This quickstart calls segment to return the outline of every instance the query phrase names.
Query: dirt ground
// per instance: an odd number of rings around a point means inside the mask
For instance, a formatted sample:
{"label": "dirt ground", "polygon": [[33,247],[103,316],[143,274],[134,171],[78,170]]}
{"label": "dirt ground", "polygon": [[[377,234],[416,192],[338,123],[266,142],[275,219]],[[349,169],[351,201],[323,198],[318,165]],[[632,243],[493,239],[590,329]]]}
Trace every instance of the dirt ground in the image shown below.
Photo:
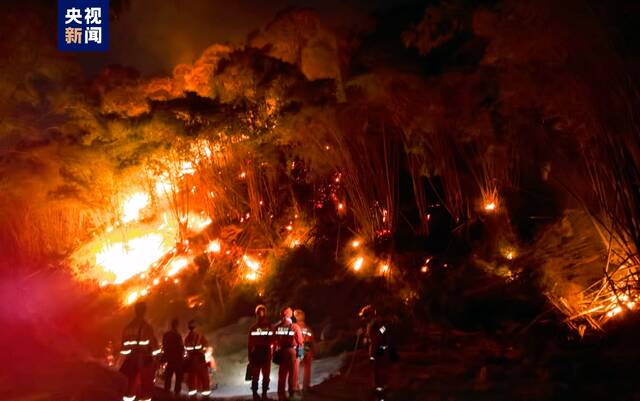
{"label": "dirt ground", "polygon": [[[615,337],[609,342],[558,347],[551,342],[548,336],[530,333],[528,342],[520,348],[498,342],[485,333],[432,332],[418,334],[415,342],[400,349],[400,361],[393,365],[387,401],[558,401],[577,400],[640,401],[640,393],[635,377],[638,357],[636,349],[622,345],[628,341]],[[43,363],[28,375],[24,373],[16,374],[9,380],[0,375],[0,400],[25,401],[120,401],[125,379],[115,371],[105,368],[97,362],[67,362],[59,365]],[[327,378],[302,397],[306,401],[372,401],[370,363],[364,349],[342,356],[342,367],[339,372]],[[212,399],[232,401],[249,400],[250,396],[222,398],[223,388],[213,393]],[[168,401],[172,398],[158,388],[155,400]],[[271,399],[277,399],[275,392],[276,382],[271,382]],[[249,383],[241,382],[244,390],[248,394]],[[16,361],[13,369],[21,368],[20,362]],[[530,350],[523,354],[523,348]]]}
{"label": "dirt ground", "polygon": [[[435,333],[427,344],[414,344],[415,349],[400,350],[400,360],[391,369],[391,377],[387,400],[392,401],[448,401],[543,400],[552,399],[549,387],[539,377],[530,377],[510,378],[508,382],[504,380],[506,370],[513,369],[518,362],[509,360],[508,350],[500,349],[492,342],[478,336],[459,334],[444,340],[440,333]],[[354,401],[373,400],[371,377],[371,368],[367,353],[363,349],[345,356],[341,372],[313,388],[301,397],[304,401],[327,401],[331,400]],[[251,397],[216,398],[214,393],[214,399],[238,400],[249,400]],[[158,394],[163,401],[172,399]],[[270,393],[271,399],[277,399],[276,393]],[[276,383],[272,383],[270,388],[274,391]]]}
{"label": "dirt ground", "polygon": [[[545,336],[535,332],[529,334],[530,338],[515,346],[498,342],[485,333],[437,332],[422,333],[415,343],[401,349],[399,362],[393,365],[387,401],[526,401],[609,400],[640,401],[640,392],[633,375],[637,352],[624,346],[617,346],[624,342],[616,338],[615,344],[586,343],[569,346],[564,343],[561,349]],[[301,397],[306,401],[364,401],[373,400],[371,388],[371,369],[366,351],[361,350],[344,356],[344,363],[340,372],[312,388],[311,392]],[[249,397],[227,398],[227,400],[249,400]],[[278,399],[273,392],[270,398]],[[270,388],[275,391],[275,382]]]}

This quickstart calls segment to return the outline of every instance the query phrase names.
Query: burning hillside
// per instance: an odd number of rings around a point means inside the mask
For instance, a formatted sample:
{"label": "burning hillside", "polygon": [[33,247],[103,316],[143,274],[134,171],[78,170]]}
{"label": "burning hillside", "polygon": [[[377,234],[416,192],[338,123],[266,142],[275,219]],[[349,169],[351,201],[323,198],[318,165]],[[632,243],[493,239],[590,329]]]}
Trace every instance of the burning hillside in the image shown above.
{"label": "burning hillside", "polygon": [[[637,42],[628,15],[638,15],[637,7],[624,0],[609,4],[500,1],[472,4],[459,1],[391,4],[317,4],[317,9],[243,6],[227,12],[262,20],[261,26],[243,26],[221,38],[205,19],[219,13],[217,2],[162,5],[148,12],[157,18],[177,17],[149,29],[167,41],[127,55],[134,43],[148,41],[131,24],[148,0],[113,1],[107,19],[112,25],[112,52],[93,56],[58,51],[45,32],[52,29],[51,9],[42,2],[12,5],[0,18],[0,51],[6,61],[0,69],[0,277],[11,288],[37,289],[38,299],[59,297],[63,289],[48,294],[39,283],[52,275],[67,281],[78,305],[91,298],[75,315],[65,307],[45,324],[66,325],[91,338],[77,346],[100,360],[106,343],[117,341],[128,307],[145,301],[156,330],[176,316],[195,317],[209,333],[252,313],[259,302],[272,311],[289,304],[307,311],[322,334],[322,355],[335,358],[352,347],[355,314],[365,303],[376,306],[380,315],[407,331],[464,337],[460,331],[483,332],[495,358],[513,361],[507,355],[534,331],[550,327],[576,343],[600,340],[638,318],[640,256],[640,137],[637,125]],[[43,317],[47,309],[31,303],[18,309],[31,317],[21,331]],[[554,370],[535,356],[524,369]],[[400,336],[397,341],[411,349],[420,341]],[[238,349],[224,356],[237,368]],[[179,45],[196,29],[204,35]],[[88,318],[98,311],[108,317]],[[132,43],[116,43],[126,36]]]}

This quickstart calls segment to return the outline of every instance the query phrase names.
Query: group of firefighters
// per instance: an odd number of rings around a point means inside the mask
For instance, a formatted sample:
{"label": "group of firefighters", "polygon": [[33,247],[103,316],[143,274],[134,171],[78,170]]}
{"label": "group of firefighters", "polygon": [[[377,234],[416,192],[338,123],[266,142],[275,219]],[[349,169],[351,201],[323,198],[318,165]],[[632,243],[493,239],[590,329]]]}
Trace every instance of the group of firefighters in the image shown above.
{"label": "group of firefighters", "polygon": [[158,343],[151,325],[145,319],[146,303],[136,303],[135,308],[135,318],[124,328],[120,352],[125,358],[119,370],[127,377],[127,386],[123,400],[128,401],[138,400],[140,401],[151,400],[157,365],[157,356],[164,365],[164,382],[165,390],[169,391],[173,377],[175,376],[174,394],[179,395],[181,390],[183,377],[186,373],[189,396],[195,396],[199,393],[204,397],[208,397],[211,393],[208,365],[205,354],[209,346],[206,337],[196,330],[196,324],[194,320],[189,321],[188,326],[189,332],[183,339],[178,330],[179,323],[177,319],[172,320],[170,330],[163,335],[162,344]]}
{"label": "group of firefighters", "polygon": [[[250,328],[248,343],[248,357],[249,361],[247,378],[251,378],[251,387],[254,401],[267,400],[270,379],[269,379],[272,361],[279,365],[277,390],[279,401],[287,400],[287,392],[292,399],[299,391],[299,367],[301,363],[304,369],[303,388],[306,392],[310,389],[311,375],[311,366],[314,348],[314,339],[311,329],[306,325],[304,312],[298,309],[294,312],[289,306],[281,310],[281,321],[274,326],[267,320],[267,311],[265,305],[258,305],[255,310],[257,322]],[[262,377],[262,396],[258,394],[260,374]],[[292,322],[295,317],[296,323]]]}
{"label": "group of firefighters", "polygon": [[[186,376],[189,396],[207,398],[212,394],[206,352],[209,345],[204,335],[197,330],[195,321],[191,320],[188,324],[189,333],[183,339],[178,330],[178,319],[172,319],[170,330],[163,335],[162,344],[158,343],[151,326],[145,319],[146,304],[138,302],[135,306],[135,319],[124,328],[120,353],[125,357],[120,370],[127,378],[127,388],[123,401],[151,401],[158,358],[164,365],[164,387],[167,392],[171,390],[171,384],[174,377],[174,395],[180,396],[183,377]],[[299,376],[300,364],[303,368],[303,391],[309,391],[311,383],[311,368],[314,351],[314,335],[305,321],[305,314],[302,310],[286,307],[281,310],[279,323],[272,325],[268,320],[266,306],[258,305],[255,310],[256,322],[250,327],[248,337],[248,365],[245,379],[250,380],[254,401],[266,401],[269,388],[271,363],[279,364],[277,393],[279,401],[294,399],[300,391]],[[390,345],[388,341],[387,328],[375,316],[375,311],[370,305],[360,311],[359,317],[366,325],[365,338],[369,345],[369,356],[372,362],[376,399],[383,400],[386,384],[388,380]],[[259,391],[260,376],[262,376],[261,395]]]}

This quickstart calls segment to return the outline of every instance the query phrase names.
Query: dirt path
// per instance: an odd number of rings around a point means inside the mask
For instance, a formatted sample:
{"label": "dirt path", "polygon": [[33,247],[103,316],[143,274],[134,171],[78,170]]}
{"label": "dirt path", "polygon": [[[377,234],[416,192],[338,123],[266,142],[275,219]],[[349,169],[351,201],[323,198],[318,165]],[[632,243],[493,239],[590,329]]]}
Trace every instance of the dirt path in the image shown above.
{"label": "dirt path", "polygon": [[[607,399],[611,401],[640,401],[640,397],[627,397],[628,394],[639,394],[632,389],[625,394],[614,394],[620,386],[613,384],[614,375],[605,376],[586,369],[589,379],[585,380],[585,373],[580,374],[580,364],[592,359],[592,350],[583,355],[564,350],[542,364],[498,344],[479,334],[450,335],[444,342],[427,336],[429,340],[400,351],[400,362],[393,366],[387,401],[548,401],[577,399],[587,401]],[[120,399],[124,383],[122,376],[97,364],[77,363],[49,367],[46,372],[36,373],[37,380],[15,382],[0,391],[0,400],[37,401],[116,401]],[[361,350],[354,354],[352,370],[347,374],[352,355],[344,357],[340,373],[327,378],[302,397],[303,401],[371,401],[371,368],[366,352]],[[241,401],[250,400],[249,385],[242,374],[234,388],[230,385],[213,393],[212,400]],[[153,400],[169,401],[173,398],[159,389]],[[276,400],[275,388],[277,384],[275,380],[271,384],[271,399]],[[632,381],[625,382],[624,376],[615,383],[631,385]],[[227,377],[237,379],[234,368]],[[595,359],[594,368],[600,365]],[[233,394],[247,394],[239,397]],[[636,372],[629,368],[628,373]]]}

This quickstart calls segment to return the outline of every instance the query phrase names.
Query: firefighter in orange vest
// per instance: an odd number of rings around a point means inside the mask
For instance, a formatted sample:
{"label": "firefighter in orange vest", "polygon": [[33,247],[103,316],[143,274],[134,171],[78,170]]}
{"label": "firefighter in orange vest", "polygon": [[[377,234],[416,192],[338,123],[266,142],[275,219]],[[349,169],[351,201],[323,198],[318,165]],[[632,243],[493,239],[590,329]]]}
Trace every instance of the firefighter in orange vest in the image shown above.
{"label": "firefighter in orange vest", "polygon": [[375,308],[371,305],[367,305],[360,310],[359,317],[362,323],[366,325],[365,334],[365,341],[369,343],[369,358],[372,363],[373,382],[375,390],[375,396],[377,400],[384,400],[387,387],[389,381],[391,366],[393,362],[397,361],[397,354],[395,348],[391,343],[389,336],[389,326],[381,319],[377,315]]}
{"label": "firefighter in orange vest", "polygon": [[[304,339],[304,351],[303,356],[300,362],[303,366],[303,389],[306,393],[310,388],[311,378],[311,370],[314,348],[314,338],[312,330],[305,322],[305,312],[297,308],[294,312],[296,323],[300,328]],[[300,386],[298,380],[296,380],[296,387]]]}
{"label": "firefighter in orange vest", "polygon": [[206,398],[211,394],[210,381],[208,367],[205,356],[205,352],[208,346],[209,346],[205,336],[196,331],[196,322],[192,319],[188,324],[189,331],[184,340],[184,345],[186,353],[185,370],[187,377],[188,392],[189,396],[194,397],[200,392],[202,396]]}
{"label": "firefighter in orange vest", "polygon": [[288,388],[290,397],[294,397],[296,385],[298,366],[298,350],[302,348],[304,344],[304,339],[300,327],[296,324],[292,322],[293,311],[290,307],[286,307],[281,311],[282,320],[274,327],[279,364],[278,383],[278,393],[279,401],[283,401],[287,400],[286,391],[285,387],[288,381]]}
{"label": "firefighter in orange vest", "polygon": [[134,308],[135,312],[135,317],[125,328],[123,333],[120,353],[126,357],[119,371],[127,377],[127,388],[123,401],[133,401],[137,397],[139,401],[146,401],[151,400],[154,385],[155,371],[156,363],[155,365],[154,356],[159,354],[160,350],[152,327],[147,322],[144,318],[146,307],[145,303],[140,302],[135,304]]}
{"label": "firefighter in orange vest", "polygon": [[[263,305],[258,305],[255,310],[256,319],[256,323],[250,327],[248,342],[248,356],[250,368],[251,380],[251,386],[254,401],[266,401],[269,387],[272,352],[274,333],[272,325],[267,321],[267,308]],[[258,387],[261,372],[262,374],[262,398],[258,394]]]}

